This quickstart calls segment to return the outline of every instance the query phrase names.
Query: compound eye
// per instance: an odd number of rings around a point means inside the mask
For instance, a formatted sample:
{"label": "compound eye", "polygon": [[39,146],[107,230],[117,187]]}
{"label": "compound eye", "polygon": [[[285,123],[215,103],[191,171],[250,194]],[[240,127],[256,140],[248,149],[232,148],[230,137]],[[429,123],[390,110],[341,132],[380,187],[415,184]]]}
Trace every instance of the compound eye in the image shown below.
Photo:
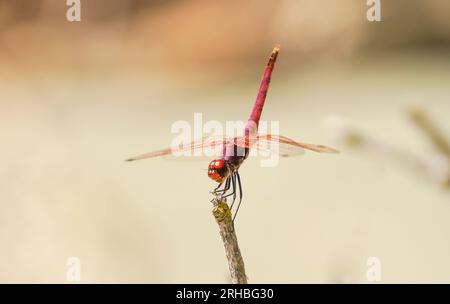
{"label": "compound eye", "polygon": [[225,163],[223,160],[216,160],[213,165],[213,166],[215,169],[219,169],[223,167],[224,167]]}

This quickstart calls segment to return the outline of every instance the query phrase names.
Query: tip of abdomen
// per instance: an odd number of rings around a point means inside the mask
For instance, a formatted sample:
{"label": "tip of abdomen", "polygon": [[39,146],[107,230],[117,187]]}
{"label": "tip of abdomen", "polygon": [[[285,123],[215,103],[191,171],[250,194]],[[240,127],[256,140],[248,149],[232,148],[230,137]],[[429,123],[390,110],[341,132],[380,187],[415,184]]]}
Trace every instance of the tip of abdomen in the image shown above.
{"label": "tip of abdomen", "polygon": [[280,50],[280,45],[276,45],[278,46],[275,46],[270,57],[269,61],[267,65],[271,67],[273,67],[276,61],[278,54]]}

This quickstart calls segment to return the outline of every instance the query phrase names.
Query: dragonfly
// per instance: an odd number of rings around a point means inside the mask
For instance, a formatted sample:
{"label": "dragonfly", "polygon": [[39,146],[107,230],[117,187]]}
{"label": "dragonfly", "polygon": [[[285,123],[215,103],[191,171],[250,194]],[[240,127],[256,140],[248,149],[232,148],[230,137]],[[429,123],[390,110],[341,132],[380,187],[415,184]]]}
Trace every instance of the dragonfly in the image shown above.
{"label": "dragonfly", "polygon": [[243,195],[241,179],[239,174],[239,170],[244,161],[248,158],[252,149],[271,153],[275,153],[282,157],[287,157],[302,154],[304,150],[308,150],[320,153],[340,153],[336,149],[322,145],[313,144],[296,141],[284,136],[275,134],[258,134],[258,127],[266,98],[275,64],[281,47],[276,46],[272,52],[263,73],[261,82],[257,97],[249,117],[245,126],[244,135],[237,137],[231,137],[218,136],[200,139],[184,145],[173,147],[144,154],[129,158],[127,161],[133,161],[151,158],[178,155],[185,152],[190,152],[186,155],[195,155],[196,152],[212,147],[219,148],[219,157],[211,161],[208,166],[207,173],[209,178],[218,183],[217,187],[211,192],[217,200],[222,200],[226,201],[228,197],[232,197],[232,202],[229,208],[232,210],[238,195],[239,201],[233,216],[234,221],[241,205]]}

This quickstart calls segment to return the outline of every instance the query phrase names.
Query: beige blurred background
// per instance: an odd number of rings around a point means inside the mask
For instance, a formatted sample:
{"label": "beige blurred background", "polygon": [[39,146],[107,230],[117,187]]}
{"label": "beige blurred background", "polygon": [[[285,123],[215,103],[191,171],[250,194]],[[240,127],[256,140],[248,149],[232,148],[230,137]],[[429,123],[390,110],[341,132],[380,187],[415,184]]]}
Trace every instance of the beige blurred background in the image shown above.
{"label": "beige blurred background", "polygon": [[[382,1],[382,22],[367,22],[365,0],[176,1],[172,0],[81,0],[81,22],[67,22],[65,1],[42,0],[0,1],[0,141],[0,282],[66,282],[67,258],[74,256],[81,259],[81,282],[134,283],[228,283],[228,269],[223,247],[211,211],[209,190],[216,185],[206,176],[207,162],[183,162],[155,159],[129,164],[122,160],[133,155],[169,146],[173,136],[169,129],[175,120],[193,121],[193,112],[202,112],[204,120],[246,120],[256,95],[262,70],[273,46],[279,43],[282,47],[262,119],[280,121],[281,134],[303,141],[330,145],[342,150],[340,155],[307,154],[297,158],[283,159],[276,168],[261,168],[257,159],[250,159],[241,169],[245,198],[235,226],[251,283],[367,283],[367,258],[376,256],[381,262],[381,283],[450,283],[450,192],[430,175],[396,162],[384,145],[393,145],[427,163],[439,154],[424,133],[408,118],[407,111],[412,105],[423,108],[445,137],[450,141],[450,3],[446,1]],[[343,121],[379,140],[367,149],[356,150],[341,139]]]}

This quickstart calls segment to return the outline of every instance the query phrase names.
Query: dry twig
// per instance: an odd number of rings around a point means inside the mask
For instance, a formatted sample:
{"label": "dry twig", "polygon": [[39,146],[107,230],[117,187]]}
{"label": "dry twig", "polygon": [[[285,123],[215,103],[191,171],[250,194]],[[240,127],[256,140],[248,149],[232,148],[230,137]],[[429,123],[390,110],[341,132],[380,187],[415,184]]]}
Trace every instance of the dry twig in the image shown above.
{"label": "dry twig", "polygon": [[218,199],[214,199],[213,202],[214,207],[212,212],[217,223],[219,227],[220,234],[226,251],[226,256],[228,260],[229,268],[231,276],[231,280],[233,284],[246,284],[247,280],[244,263],[238,244],[233,222],[232,217],[231,211],[226,203]]}

